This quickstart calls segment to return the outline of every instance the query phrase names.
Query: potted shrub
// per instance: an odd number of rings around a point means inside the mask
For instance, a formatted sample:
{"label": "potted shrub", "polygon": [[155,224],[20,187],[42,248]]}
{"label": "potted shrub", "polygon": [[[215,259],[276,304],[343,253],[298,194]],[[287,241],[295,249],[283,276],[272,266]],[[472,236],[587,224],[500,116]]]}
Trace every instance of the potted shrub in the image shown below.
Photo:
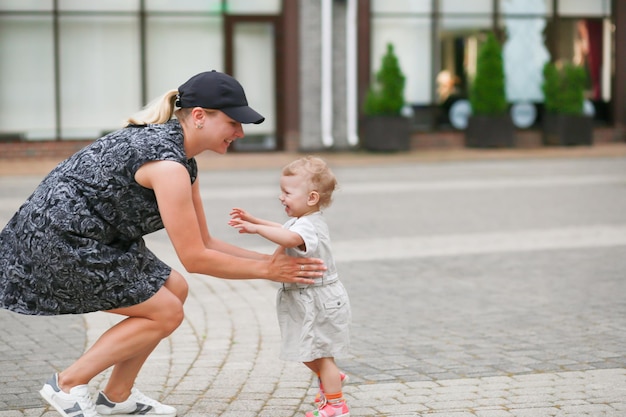
{"label": "potted shrub", "polygon": [[375,77],[375,81],[367,93],[364,104],[364,114],[361,144],[363,148],[373,151],[404,151],[410,149],[410,119],[401,115],[405,104],[404,97],[405,77],[401,70],[392,44],[388,44],[386,53],[383,57],[381,66]]}
{"label": "potted shrub", "polygon": [[505,75],[503,66],[502,49],[500,44],[493,33],[489,33],[485,42],[479,49],[477,61],[476,75],[470,87],[469,96],[472,112],[468,120],[468,125],[466,131],[466,147],[511,147],[514,143],[514,127],[508,109],[505,86]]}
{"label": "potted shrub", "polygon": [[587,74],[584,67],[575,65],[571,63],[560,64],[549,62],[544,67],[543,73],[544,79],[542,86],[544,97],[543,132],[542,139],[544,145],[568,146],[573,145],[592,145],[593,123],[592,118],[584,114],[584,92],[587,80]]}

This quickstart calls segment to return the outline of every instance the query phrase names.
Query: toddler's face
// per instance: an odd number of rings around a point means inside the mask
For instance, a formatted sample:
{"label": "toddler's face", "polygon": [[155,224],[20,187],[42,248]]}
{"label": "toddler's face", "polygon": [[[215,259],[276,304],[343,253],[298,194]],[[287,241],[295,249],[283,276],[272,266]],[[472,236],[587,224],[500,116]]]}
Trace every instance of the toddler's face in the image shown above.
{"label": "toddler's face", "polygon": [[282,176],[280,180],[281,194],[279,198],[284,207],[287,214],[291,217],[300,217],[309,213],[315,211],[315,207],[313,207],[309,204],[311,192],[309,181],[305,176],[301,174],[296,175]]}

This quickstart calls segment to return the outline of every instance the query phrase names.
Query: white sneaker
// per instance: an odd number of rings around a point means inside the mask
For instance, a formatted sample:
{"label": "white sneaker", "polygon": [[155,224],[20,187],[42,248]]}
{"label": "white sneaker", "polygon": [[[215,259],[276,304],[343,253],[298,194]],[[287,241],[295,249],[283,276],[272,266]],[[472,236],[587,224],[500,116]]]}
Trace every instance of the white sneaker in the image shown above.
{"label": "white sneaker", "polygon": [[97,412],[94,404],[90,396],[88,385],[81,385],[71,388],[69,394],[62,391],[58,385],[58,375],[54,374],[44,385],[39,394],[58,412],[64,417],[100,417]]}
{"label": "white sneaker", "polygon": [[161,403],[148,397],[135,388],[132,388],[130,397],[125,401],[120,403],[116,403],[109,400],[104,393],[100,392],[96,401],[96,411],[102,415],[124,415],[128,416],[135,415],[144,415],[166,417],[175,417],[177,412],[175,408]]}

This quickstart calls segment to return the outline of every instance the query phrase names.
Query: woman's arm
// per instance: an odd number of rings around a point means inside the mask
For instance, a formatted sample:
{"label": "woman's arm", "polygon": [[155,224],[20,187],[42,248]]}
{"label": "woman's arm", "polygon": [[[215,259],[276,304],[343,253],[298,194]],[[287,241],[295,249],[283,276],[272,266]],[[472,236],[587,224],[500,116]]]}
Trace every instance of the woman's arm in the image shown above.
{"label": "woman's arm", "polygon": [[137,171],[136,178],[141,185],[154,190],[164,226],[181,262],[188,272],[206,274],[221,278],[234,279],[261,278],[282,282],[313,283],[311,279],[322,275],[325,268],[322,260],[309,258],[291,258],[278,250],[271,258],[259,259],[244,258],[244,254],[250,252],[211,238],[204,222],[204,214],[198,213],[199,193],[194,195],[187,170],[181,164],[171,161],[155,161],[144,165]]}

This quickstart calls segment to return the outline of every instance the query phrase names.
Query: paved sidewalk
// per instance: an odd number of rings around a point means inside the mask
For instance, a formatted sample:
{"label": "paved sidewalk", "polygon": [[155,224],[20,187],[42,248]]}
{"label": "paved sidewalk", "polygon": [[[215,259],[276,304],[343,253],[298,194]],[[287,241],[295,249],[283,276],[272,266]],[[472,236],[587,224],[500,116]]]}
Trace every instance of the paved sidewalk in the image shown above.
{"label": "paved sidewalk", "polygon": [[[374,153],[358,151],[322,152],[310,152],[322,156],[335,166],[361,166],[385,164],[420,163],[432,163],[464,161],[511,160],[560,158],[626,157],[626,142],[616,142],[614,143],[603,143],[588,147],[545,147],[531,148],[485,149],[460,148],[452,149],[427,149],[396,153]],[[231,153],[221,155],[205,152],[197,157],[198,165],[201,170],[266,169],[279,168],[301,154],[297,152],[283,152]],[[44,175],[54,168],[62,158],[25,158],[27,159],[0,160],[0,176]]]}
{"label": "paved sidewalk", "polygon": [[[328,212],[339,269],[353,306],[353,356],[338,362],[352,378],[344,391],[353,416],[425,417],[626,416],[626,282],[623,275],[626,268],[626,146],[525,151],[492,151],[451,154],[364,155],[328,154],[342,186]],[[275,417],[300,416],[313,407],[314,380],[304,366],[278,360],[279,333],[274,308],[276,285],[265,281],[230,281],[186,274],[191,288],[184,322],[174,334],[162,342],[146,364],[137,382],[142,391],[178,408],[178,416]],[[68,365],[118,319],[104,313],[57,317],[26,317],[0,310],[0,417],[56,416],[36,394],[49,374]],[[272,248],[260,239],[239,236],[227,226],[228,211],[234,204],[258,211],[258,215],[277,218],[281,211],[276,201],[278,168],[296,155],[290,154],[255,155],[243,154],[201,158],[203,195],[212,233],[233,243],[266,251]],[[45,172],[45,165],[32,163],[19,174],[0,165],[0,225],[4,224]],[[147,237],[149,247],[176,269],[183,271],[163,231]],[[106,380],[103,374],[90,383],[94,393]]]}

